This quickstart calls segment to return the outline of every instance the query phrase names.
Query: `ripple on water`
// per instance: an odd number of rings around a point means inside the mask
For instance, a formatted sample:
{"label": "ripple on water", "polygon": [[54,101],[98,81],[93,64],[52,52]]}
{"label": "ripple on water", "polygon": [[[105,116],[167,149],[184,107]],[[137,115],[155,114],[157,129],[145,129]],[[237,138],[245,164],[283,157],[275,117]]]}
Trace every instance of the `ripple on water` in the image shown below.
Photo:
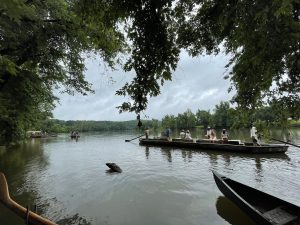
{"label": "ripple on water", "polygon": [[[221,152],[205,151],[200,152],[183,149],[176,149],[140,146],[135,142],[124,142],[124,140],[139,136],[135,134],[131,136],[120,133],[83,134],[78,142],[63,136],[39,144],[38,151],[31,152],[22,170],[10,173],[12,184],[12,190],[16,190],[20,198],[29,199],[38,205],[43,214],[62,224],[67,221],[77,224],[150,224],[204,224],[213,224],[217,225],[228,224],[226,218],[236,218],[239,213],[222,212],[222,205],[231,208],[230,204],[223,199],[218,199],[222,195],[216,186],[211,171],[215,170],[224,175],[251,186],[275,195],[300,205],[298,196],[300,184],[299,175],[300,150],[291,147],[286,154],[267,156],[242,155],[234,153],[226,154]],[[122,169],[123,173],[107,173],[106,162],[116,162]],[[244,225],[253,225],[247,220]]]}

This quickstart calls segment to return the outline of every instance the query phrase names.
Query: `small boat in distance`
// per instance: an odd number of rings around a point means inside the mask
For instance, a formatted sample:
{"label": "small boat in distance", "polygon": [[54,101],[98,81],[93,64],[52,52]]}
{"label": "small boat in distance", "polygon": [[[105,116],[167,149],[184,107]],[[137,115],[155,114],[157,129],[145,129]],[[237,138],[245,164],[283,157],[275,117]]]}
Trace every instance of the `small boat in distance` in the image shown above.
{"label": "small boat in distance", "polygon": [[78,139],[80,136],[78,132],[76,131],[72,131],[70,135],[71,139]]}
{"label": "small boat in distance", "polygon": [[260,225],[300,225],[300,207],[268,194],[243,184],[233,180],[221,175],[214,171],[213,170],[213,175],[216,183],[220,191],[229,199],[233,202],[240,208],[255,222]]}
{"label": "small boat in distance", "polygon": [[139,141],[140,145],[155,146],[161,146],[181,148],[188,148],[196,150],[201,150],[199,149],[208,150],[213,150],[230,152],[249,153],[262,154],[269,153],[267,154],[274,153],[282,153],[286,152],[289,146],[288,145],[274,144],[264,144],[259,146],[255,146],[251,143],[243,143],[239,140],[230,140],[226,143],[216,142],[212,143],[205,139],[194,141],[196,140],[190,140],[176,139],[170,140],[158,138],[154,138],[152,139],[140,139]]}
{"label": "small boat in distance", "polygon": [[57,134],[53,133],[49,133],[41,131],[27,131],[27,136],[31,138],[46,138],[53,137],[57,137]]}
{"label": "small boat in distance", "polygon": [[80,135],[70,135],[71,139],[76,139],[80,137]]}

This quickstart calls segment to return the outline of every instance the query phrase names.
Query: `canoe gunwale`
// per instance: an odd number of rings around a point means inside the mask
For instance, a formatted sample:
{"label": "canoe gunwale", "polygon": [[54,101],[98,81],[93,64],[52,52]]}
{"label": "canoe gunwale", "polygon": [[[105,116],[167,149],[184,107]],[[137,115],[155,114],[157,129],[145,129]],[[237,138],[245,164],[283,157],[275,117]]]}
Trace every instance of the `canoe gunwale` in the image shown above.
{"label": "canoe gunwale", "polygon": [[[261,225],[270,225],[299,224],[300,211],[300,207],[284,200],[269,194],[226,177],[212,170],[214,179],[219,189],[226,197],[232,201],[246,213],[251,218],[257,223]],[[269,216],[271,211],[275,211],[280,208],[283,209],[284,214],[280,214],[280,222],[278,221],[278,217]],[[256,205],[252,205],[250,201],[254,193],[258,198],[254,201],[265,202],[269,204],[263,206],[260,204]],[[239,188],[242,193],[246,191],[250,197],[246,198],[241,196],[235,189]],[[239,185],[236,187],[231,187],[231,185]],[[259,210],[255,207],[260,207],[260,210]],[[296,223],[292,222],[296,221]],[[285,216],[288,215],[288,217]]]}
{"label": "canoe gunwale", "polygon": [[178,140],[172,141],[156,139],[140,139],[139,141],[141,145],[156,146],[176,147],[189,148],[197,150],[201,149],[210,150],[216,150],[230,152],[250,153],[259,154],[282,153],[286,152],[289,146],[285,145],[271,145],[255,146],[231,144],[223,143],[225,144],[214,143],[210,143],[190,142],[180,141]]}
{"label": "canoe gunwale", "polygon": [[[250,209],[252,212],[258,215],[262,218],[265,219],[265,218],[262,213],[255,208],[244,199],[233,189],[224,181],[224,178],[230,180],[232,179],[225,177],[214,171],[212,171],[216,183],[219,189],[223,194],[237,205],[243,209],[246,208]],[[229,191],[231,194],[226,193]],[[272,223],[268,223],[271,225],[272,225]],[[227,196],[230,195],[231,197]],[[242,206],[240,205],[241,203],[242,205]],[[247,215],[249,213],[248,211]]]}

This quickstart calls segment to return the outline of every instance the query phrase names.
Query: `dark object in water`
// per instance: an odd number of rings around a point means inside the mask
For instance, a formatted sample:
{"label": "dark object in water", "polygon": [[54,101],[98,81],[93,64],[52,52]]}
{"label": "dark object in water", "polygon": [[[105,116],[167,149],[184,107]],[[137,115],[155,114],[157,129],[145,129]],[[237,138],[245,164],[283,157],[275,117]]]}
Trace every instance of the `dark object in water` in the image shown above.
{"label": "dark object in water", "polygon": [[122,171],[122,170],[119,166],[114,163],[106,163],[106,164],[112,171],[121,173]]}
{"label": "dark object in water", "polygon": [[230,200],[224,196],[219,196],[216,202],[216,209],[219,216],[226,220],[229,224],[234,225],[241,225],[245,224],[250,225],[257,225],[249,216]]}
{"label": "dark object in water", "polygon": [[232,201],[239,207],[255,222],[260,225],[300,225],[300,207],[268,194],[233,180],[232,180],[213,171],[214,178],[217,185],[220,190],[226,197]]}

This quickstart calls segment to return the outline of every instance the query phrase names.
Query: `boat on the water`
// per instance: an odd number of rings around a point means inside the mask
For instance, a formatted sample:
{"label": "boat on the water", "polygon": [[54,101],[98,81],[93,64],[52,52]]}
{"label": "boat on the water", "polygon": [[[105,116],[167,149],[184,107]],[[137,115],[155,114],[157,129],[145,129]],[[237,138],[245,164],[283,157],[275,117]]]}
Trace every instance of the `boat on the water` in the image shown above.
{"label": "boat on the water", "polygon": [[154,146],[162,146],[182,148],[188,148],[196,150],[204,149],[205,150],[218,150],[231,152],[250,153],[282,153],[286,152],[289,146],[288,145],[274,144],[263,144],[259,146],[255,146],[251,143],[242,143],[238,140],[230,140],[226,143],[217,142],[211,143],[205,139],[195,141],[191,140],[175,139],[171,140],[156,138],[151,139],[140,139],[139,142],[141,145]]}
{"label": "boat on the water", "polygon": [[28,210],[10,198],[7,182],[5,177],[3,173],[0,172],[0,202],[5,206],[22,218],[26,221],[25,222],[24,224],[43,225],[57,225],[57,224],[29,210]]}
{"label": "boat on the water", "polygon": [[80,139],[80,135],[78,131],[71,131],[70,136],[71,139],[76,139],[76,141],[79,137]]}
{"label": "boat on the water", "polygon": [[260,225],[300,225],[300,207],[271,195],[256,189],[243,184],[221,175],[214,171],[213,170],[213,175],[216,183],[219,189],[223,194],[240,208],[255,222]]}
{"label": "boat on the water", "polygon": [[80,136],[81,135],[70,135],[71,139],[78,139]]}
{"label": "boat on the water", "polygon": [[53,137],[57,137],[57,134],[53,133],[49,133],[40,131],[28,131],[27,134],[28,137],[33,138],[46,138]]}

